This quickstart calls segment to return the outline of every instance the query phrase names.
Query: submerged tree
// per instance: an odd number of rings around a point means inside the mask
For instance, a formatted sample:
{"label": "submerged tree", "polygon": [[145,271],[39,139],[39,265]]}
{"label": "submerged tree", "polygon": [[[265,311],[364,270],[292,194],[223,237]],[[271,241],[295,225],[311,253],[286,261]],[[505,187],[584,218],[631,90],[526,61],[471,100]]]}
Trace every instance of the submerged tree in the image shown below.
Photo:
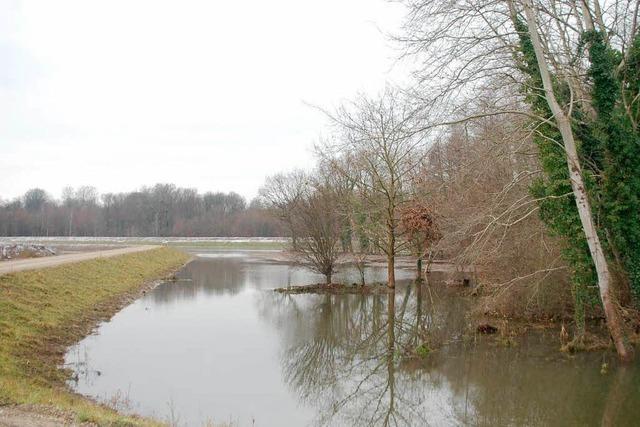
{"label": "submerged tree", "polygon": [[370,229],[367,214],[364,210],[365,203],[359,192],[358,188],[354,179],[356,165],[348,156],[339,158],[332,157],[320,159],[319,169],[325,181],[333,188],[336,198],[335,208],[342,220],[342,228],[341,241],[343,252],[349,256],[351,265],[358,271],[361,287],[366,285],[366,277],[365,273],[367,261],[372,250]]}
{"label": "submerged tree", "polygon": [[291,209],[289,215],[291,229],[296,238],[292,243],[292,250],[302,262],[312,270],[325,276],[326,284],[332,284],[332,277],[336,270],[336,263],[339,256],[342,220],[336,208],[337,198],[334,189],[325,183],[319,182],[314,182],[308,185],[312,188],[299,193],[304,194]]}
{"label": "submerged tree", "polygon": [[363,204],[363,212],[370,217],[368,230],[373,236],[371,243],[384,253],[387,259],[388,287],[395,288],[395,260],[398,250],[404,246],[404,242],[399,239],[399,210],[406,200],[410,199],[408,181],[411,174],[418,166],[424,157],[428,133],[421,128],[424,108],[415,105],[397,89],[387,88],[379,98],[360,97],[355,101],[340,108],[334,113],[327,113],[338,130],[336,139],[325,144],[320,154],[326,158],[335,157],[348,158],[352,167],[348,169],[338,167],[338,171],[346,175],[355,183]]}
{"label": "submerged tree", "polygon": [[423,259],[427,254],[432,244],[442,237],[437,224],[432,209],[423,203],[414,202],[402,208],[401,215],[401,227],[405,238],[409,244],[410,249],[412,253],[416,258],[416,281],[420,283],[423,279]]}

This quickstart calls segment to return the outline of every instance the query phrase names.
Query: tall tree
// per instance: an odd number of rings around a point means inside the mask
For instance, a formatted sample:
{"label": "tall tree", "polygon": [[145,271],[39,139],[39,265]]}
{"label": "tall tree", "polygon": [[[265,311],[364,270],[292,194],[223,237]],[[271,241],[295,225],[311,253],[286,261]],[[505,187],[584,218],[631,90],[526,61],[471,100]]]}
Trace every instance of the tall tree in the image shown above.
{"label": "tall tree", "polygon": [[[616,259],[617,245],[632,248],[636,230],[616,225],[625,222],[615,212],[634,212],[637,189],[616,177],[616,170],[636,171],[637,165],[631,166],[615,153],[630,152],[630,145],[606,146],[607,139],[597,135],[606,128],[592,125],[600,119],[597,70],[604,64],[594,58],[596,44],[586,36],[598,31],[607,46],[617,46],[622,58],[629,58],[637,33],[638,5],[631,1],[616,2],[606,9],[601,8],[599,2],[550,0],[535,2],[527,0],[439,2],[432,0],[408,2],[410,10],[404,41],[410,54],[425,54],[428,59],[420,73],[424,82],[433,83],[438,106],[458,116],[452,121],[460,122],[493,115],[520,113],[532,119],[531,135],[537,139],[544,177],[533,189],[540,206],[541,216],[553,231],[565,238],[569,249],[565,254],[574,271],[577,318],[584,312],[584,294],[592,280],[598,283],[599,296],[616,349],[624,360],[631,356],[625,344],[623,325],[612,288],[612,259]],[[522,91],[524,104],[531,108],[511,107],[498,89],[492,97],[480,98],[485,109],[473,117],[466,114],[468,104],[478,105],[478,88],[487,87],[492,80],[503,82],[503,87],[516,86]],[[606,203],[609,194],[624,194],[624,204]],[[626,256],[620,263],[632,279],[629,264],[634,257]],[[631,105],[634,98],[623,96],[620,105]],[[632,237],[628,240],[617,237],[623,228]],[[584,59],[583,50],[590,43],[590,60]],[[625,91],[615,90],[599,92],[610,95]],[[607,76],[611,77],[613,70],[609,66]],[[618,189],[608,192],[606,187]]]}
{"label": "tall tree", "polygon": [[[537,68],[544,91],[544,96],[561,137],[570,181],[582,228],[597,275],[597,279],[601,300],[609,329],[617,351],[621,359],[628,360],[633,356],[625,341],[624,327],[622,319],[618,310],[612,289],[609,263],[594,220],[590,199],[584,177],[570,116],[562,108],[558,101],[540,37],[538,31],[535,14],[531,0],[524,0],[523,5],[527,25],[528,37],[537,62]],[[522,44],[526,56],[526,37]],[[511,11],[515,16],[515,10],[511,3]]]}
{"label": "tall tree", "polygon": [[342,218],[337,208],[339,202],[335,189],[326,183],[316,178],[311,182],[303,184],[311,188],[299,192],[303,195],[291,209],[290,216],[291,226],[296,239],[292,244],[292,249],[299,259],[312,270],[325,276],[326,285],[332,284],[332,277],[335,272],[340,249],[340,241],[342,233]]}
{"label": "tall tree", "polygon": [[351,179],[359,189],[368,216],[372,217],[370,230],[376,235],[372,242],[386,255],[387,261],[388,287],[395,288],[395,260],[397,252],[406,243],[398,239],[399,229],[399,210],[403,203],[410,198],[408,181],[414,171],[424,158],[428,132],[420,132],[423,108],[415,105],[397,89],[387,88],[378,98],[369,98],[361,96],[351,103],[344,105],[333,113],[327,112],[328,116],[337,127],[338,134],[335,140],[326,141],[319,153],[327,159],[334,157],[348,158],[352,167],[348,169],[340,166],[341,162],[334,162],[338,171]]}

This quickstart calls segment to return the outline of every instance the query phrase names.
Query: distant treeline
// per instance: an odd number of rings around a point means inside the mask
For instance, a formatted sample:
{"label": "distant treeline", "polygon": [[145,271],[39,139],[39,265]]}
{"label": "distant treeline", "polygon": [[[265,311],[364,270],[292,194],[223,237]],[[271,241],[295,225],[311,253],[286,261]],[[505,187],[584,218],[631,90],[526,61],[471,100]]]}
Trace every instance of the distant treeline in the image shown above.
{"label": "distant treeline", "polygon": [[269,237],[282,235],[281,225],[271,217],[258,199],[254,199],[248,205],[244,198],[236,193],[209,192],[201,194],[194,189],[177,187],[171,184],[158,184],[132,192],[99,194],[96,188],[87,186],[76,188],[66,187],[60,200],[55,199],[42,189],[37,188],[27,191],[23,196],[10,201],[0,202],[0,235],[7,236],[217,236],[224,237],[245,236],[249,237],[260,236]]}

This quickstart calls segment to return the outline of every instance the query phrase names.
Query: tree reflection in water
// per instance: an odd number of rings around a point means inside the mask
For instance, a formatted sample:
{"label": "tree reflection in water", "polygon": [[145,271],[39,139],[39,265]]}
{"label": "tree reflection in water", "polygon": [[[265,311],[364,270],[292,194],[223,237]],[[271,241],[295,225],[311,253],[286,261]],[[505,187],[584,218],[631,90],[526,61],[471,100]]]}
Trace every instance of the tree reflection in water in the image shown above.
{"label": "tree reflection in water", "polygon": [[[318,406],[318,424],[381,425],[414,425],[427,423],[424,388],[421,383],[411,380],[415,370],[406,355],[415,353],[415,348],[424,342],[435,342],[444,334],[437,331],[447,325],[447,313],[443,310],[426,310],[427,315],[423,315],[424,305],[422,287],[418,287],[416,297],[412,298],[413,287],[403,286],[394,294],[375,295],[309,296],[305,302],[294,296],[279,296],[280,301],[262,304],[263,314],[282,325],[290,344],[283,353],[282,360],[285,380],[305,403]],[[284,325],[283,317],[292,321]],[[431,313],[439,313],[436,318]]]}
{"label": "tree reflection in water", "polygon": [[[624,425],[640,416],[637,367],[607,378],[600,374],[601,354],[588,354],[569,359],[557,352],[557,340],[543,333],[535,333],[520,340],[516,348],[497,346],[495,338],[463,334],[468,330],[467,301],[423,286],[398,286],[395,294],[365,296],[361,295],[265,295],[259,306],[261,316],[275,323],[283,338],[281,361],[285,381],[304,404],[315,407],[318,425],[570,425],[589,425],[600,419],[603,425]],[[415,352],[422,343],[435,350],[423,357]]]}
{"label": "tree reflection in water", "polygon": [[[395,295],[284,295],[271,291],[277,284],[318,282],[304,270],[225,252],[194,261],[178,274],[179,282],[162,284],[99,328],[99,333],[80,342],[66,359],[78,375],[77,391],[93,396],[113,395],[129,382],[136,385],[131,399],[149,414],[165,411],[166,396],[175,386],[184,392],[181,410],[194,426],[202,416],[201,408],[220,402],[210,415],[219,416],[219,408],[234,408],[238,416],[254,417],[260,425],[303,425],[312,420],[321,425],[528,425],[636,425],[640,415],[640,365],[635,364],[619,370],[615,354],[600,352],[566,355],[559,352],[558,330],[532,332],[517,339],[516,347],[503,347],[495,336],[475,336],[474,322],[467,318],[471,301],[460,296],[460,292],[435,283],[418,287],[398,281]],[[609,365],[601,374],[603,361]]]}

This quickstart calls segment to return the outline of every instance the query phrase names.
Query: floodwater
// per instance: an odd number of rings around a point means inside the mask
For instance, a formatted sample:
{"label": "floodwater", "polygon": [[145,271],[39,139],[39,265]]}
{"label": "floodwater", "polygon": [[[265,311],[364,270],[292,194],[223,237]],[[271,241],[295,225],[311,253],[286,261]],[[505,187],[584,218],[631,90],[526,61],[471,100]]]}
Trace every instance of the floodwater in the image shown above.
{"label": "floodwater", "polygon": [[[517,339],[514,345],[506,346],[495,336],[476,336],[467,315],[468,301],[435,284],[432,289],[409,285],[413,272],[399,270],[399,277],[406,279],[398,285],[395,295],[282,295],[269,290],[279,286],[319,282],[320,277],[288,265],[268,262],[253,252],[210,252],[195,260],[179,273],[180,281],[162,284],[117,314],[67,352],[66,365],[75,371],[74,390],[125,411],[151,416],[179,426],[222,425],[246,426],[455,425],[636,425],[640,417],[640,371],[636,366],[619,368],[613,353],[591,353],[569,357],[558,352],[557,331],[536,332]],[[384,280],[384,270],[369,271],[369,281]],[[344,281],[357,281],[347,272]]]}

